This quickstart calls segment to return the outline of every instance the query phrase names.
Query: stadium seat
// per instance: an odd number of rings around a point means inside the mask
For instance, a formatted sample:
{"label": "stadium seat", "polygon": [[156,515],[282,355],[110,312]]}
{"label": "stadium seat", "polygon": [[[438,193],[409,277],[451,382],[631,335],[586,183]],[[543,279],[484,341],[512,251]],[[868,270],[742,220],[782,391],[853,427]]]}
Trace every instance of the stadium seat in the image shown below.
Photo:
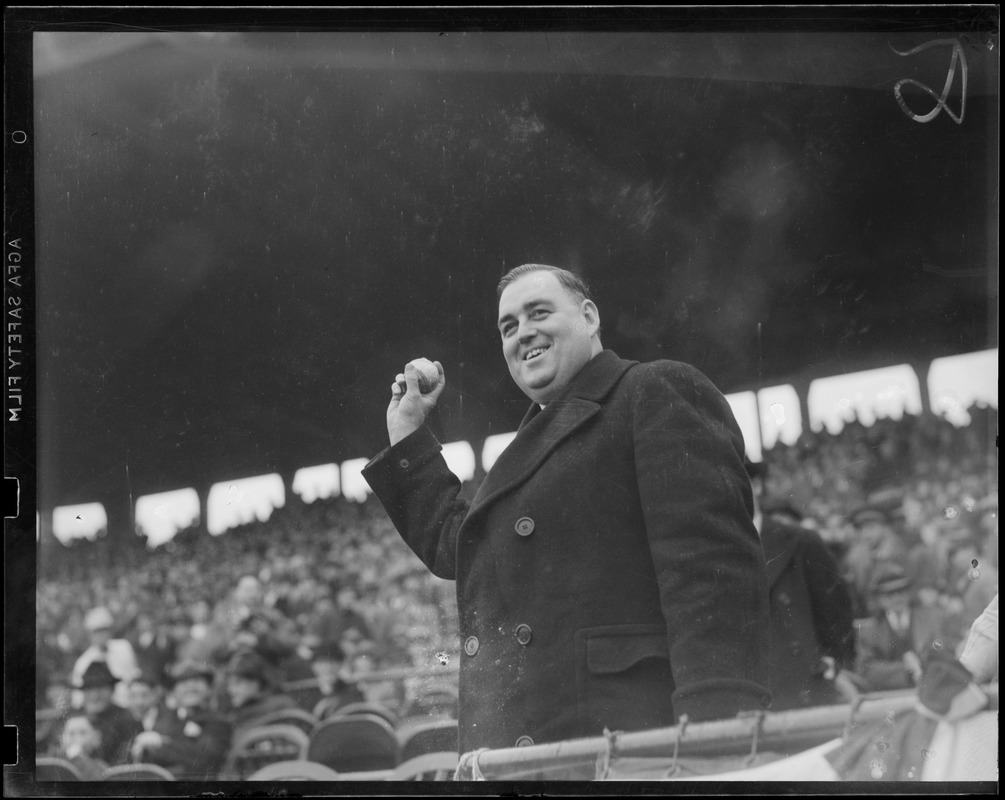
{"label": "stadium seat", "polygon": [[386,720],[378,716],[360,713],[341,716],[334,716],[322,721],[311,734],[306,759],[326,765],[339,772],[360,772],[392,769],[399,764],[399,744],[393,728]]}
{"label": "stadium seat", "polygon": [[313,714],[298,708],[291,708],[278,710],[264,715],[257,720],[256,727],[260,727],[280,724],[296,726],[309,735],[319,721]]}
{"label": "stadium seat", "polygon": [[106,769],[104,777],[109,781],[174,781],[177,779],[166,769],[158,765],[149,763],[137,763],[112,766]]}
{"label": "stadium seat", "polygon": [[332,781],[340,779],[339,773],[332,769],[316,762],[301,759],[277,762],[263,767],[246,778],[247,781]]}
{"label": "stadium seat", "polygon": [[421,755],[445,751],[457,753],[459,748],[458,729],[458,721],[451,719],[440,719],[426,722],[411,724],[400,729],[398,735],[401,748],[401,758],[403,762]]}
{"label": "stadium seat", "polygon": [[395,781],[443,781],[452,780],[458,764],[459,758],[458,753],[442,751],[423,754],[407,760],[400,764],[392,773],[388,780]]}
{"label": "stadium seat", "polygon": [[82,776],[75,766],[67,760],[55,757],[36,757],[35,782],[48,781],[82,781]]}
{"label": "stadium seat", "polygon": [[309,742],[309,735],[295,725],[275,724],[255,727],[238,737],[233,743],[220,774],[221,778],[227,780],[240,780],[269,764],[283,761],[305,759]]}
{"label": "stadium seat", "polygon": [[379,702],[360,701],[358,702],[352,702],[341,706],[337,706],[318,719],[325,719],[336,716],[344,716],[358,714],[371,714],[385,719],[392,727],[396,726],[398,720],[396,715],[388,708]]}

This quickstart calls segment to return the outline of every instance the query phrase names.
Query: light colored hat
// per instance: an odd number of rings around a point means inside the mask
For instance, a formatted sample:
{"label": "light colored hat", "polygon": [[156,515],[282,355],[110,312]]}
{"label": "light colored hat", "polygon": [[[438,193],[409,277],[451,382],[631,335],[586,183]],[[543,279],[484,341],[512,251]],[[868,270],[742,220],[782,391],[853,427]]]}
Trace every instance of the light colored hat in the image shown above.
{"label": "light colored hat", "polygon": [[85,628],[89,631],[112,628],[114,622],[113,618],[109,610],[104,607],[96,607],[87,613],[84,622]]}

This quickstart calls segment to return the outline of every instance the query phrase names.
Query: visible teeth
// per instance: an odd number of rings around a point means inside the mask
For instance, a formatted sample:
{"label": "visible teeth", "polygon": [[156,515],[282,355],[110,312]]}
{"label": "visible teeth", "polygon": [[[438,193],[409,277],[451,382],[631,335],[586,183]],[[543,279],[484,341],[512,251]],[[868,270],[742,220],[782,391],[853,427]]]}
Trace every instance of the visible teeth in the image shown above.
{"label": "visible teeth", "polygon": [[545,352],[547,348],[537,348],[530,351],[525,355],[524,360],[529,360]]}

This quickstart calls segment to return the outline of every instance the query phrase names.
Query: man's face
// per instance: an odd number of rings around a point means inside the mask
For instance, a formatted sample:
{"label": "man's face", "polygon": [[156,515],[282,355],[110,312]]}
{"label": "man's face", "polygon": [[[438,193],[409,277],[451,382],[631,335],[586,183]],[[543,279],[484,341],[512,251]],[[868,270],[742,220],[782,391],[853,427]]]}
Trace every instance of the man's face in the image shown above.
{"label": "man's face", "polygon": [[84,709],[88,715],[92,715],[100,713],[106,710],[111,703],[113,692],[113,687],[109,686],[96,686],[83,689],[83,701]]}
{"label": "man's face", "polygon": [[100,736],[87,718],[82,716],[76,716],[67,720],[62,733],[62,745],[64,750],[68,755],[80,753],[91,754],[97,750],[100,742]]}
{"label": "man's face", "polygon": [[200,707],[208,700],[210,693],[210,687],[208,681],[202,677],[192,677],[177,682],[174,687],[173,694],[178,707],[188,709]]}
{"label": "man's face", "polygon": [[158,703],[158,693],[156,689],[143,681],[138,681],[130,684],[129,689],[129,703],[131,708],[136,716],[140,718],[144,714]]}
{"label": "man's face", "polygon": [[260,586],[257,580],[250,576],[246,576],[239,581],[235,591],[235,598],[237,602],[246,605],[254,605],[258,603],[260,598]]}
{"label": "man's face", "polygon": [[261,686],[258,680],[244,676],[238,675],[230,675],[227,680],[227,684],[226,688],[232,705],[236,708],[241,707],[259,695],[261,690]]}
{"label": "man's face", "polygon": [[503,353],[512,377],[521,390],[534,402],[546,404],[559,395],[600,348],[599,340],[595,335],[599,329],[599,313],[591,300],[579,300],[562,286],[555,274],[547,271],[536,271],[521,276],[507,286],[500,297],[498,327],[502,341]]}

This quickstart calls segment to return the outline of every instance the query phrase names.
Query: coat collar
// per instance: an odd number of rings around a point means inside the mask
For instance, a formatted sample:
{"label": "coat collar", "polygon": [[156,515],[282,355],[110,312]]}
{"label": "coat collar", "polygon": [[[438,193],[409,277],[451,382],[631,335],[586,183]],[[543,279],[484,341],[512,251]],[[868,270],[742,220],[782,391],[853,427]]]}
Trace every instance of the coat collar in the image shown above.
{"label": "coat collar", "polygon": [[602,400],[614,387],[626,371],[637,362],[622,360],[613,351],[604,350],[589,361],[572,381],[564,393],[542,409],[535,403],[531,405],[522,422],[514,439],[499,457],[480,487],[472,503],[468,519],[499,497],[528,479],[559,444],[600,411]]}

